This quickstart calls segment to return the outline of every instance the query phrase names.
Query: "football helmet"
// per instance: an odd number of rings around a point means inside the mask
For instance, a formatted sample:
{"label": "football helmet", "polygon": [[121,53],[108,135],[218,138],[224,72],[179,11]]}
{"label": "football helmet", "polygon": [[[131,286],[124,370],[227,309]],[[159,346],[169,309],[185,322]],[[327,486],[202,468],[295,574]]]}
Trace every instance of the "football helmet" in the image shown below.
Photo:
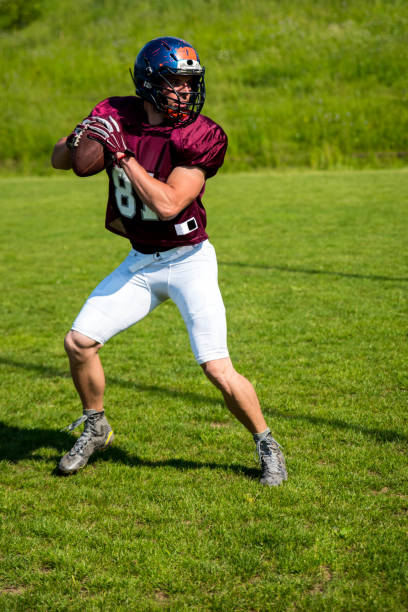
{"label": "football helmet", "polygon": [[[194,121],[200,113],[205,101],[205,86],[204,77],[205,69],[200,63],[199,57],[196,51],[189,43],[182,39],[174,37],[159,37],[148,42],[140,51],[136,59],[132,76],[137,95],[151,103],[158,111],[163,113],[176,125],[185,125]],[[181,93],[179,88],[174,82],[173,76],[185,76],[190,77],[188,84],[188,92]]]}

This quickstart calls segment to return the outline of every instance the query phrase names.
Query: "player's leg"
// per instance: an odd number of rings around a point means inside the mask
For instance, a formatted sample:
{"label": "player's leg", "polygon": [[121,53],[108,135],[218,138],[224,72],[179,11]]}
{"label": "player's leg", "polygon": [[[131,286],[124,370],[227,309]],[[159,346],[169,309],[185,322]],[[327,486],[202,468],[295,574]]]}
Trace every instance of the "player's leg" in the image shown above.
{"label": "player's leg", "polygon": [[227,345],[227,331],[225,309],[218,284],[217,262],[214,249],[208,240],[191,256],[186,261],[172,266],[170,296],[176,303],[186,324],[193,352],[197,361],[213,384],[220,389],[230,410],[252,434],[259,433],[267,428],[256,393],[251,383],[234,369],[229,356]]}
{"label": "player's leg", "polygon": [[234,416],[253,434],[262,468],[261,483],[271,485],[280,484],[287,476],[284,458],[279,446],[273,438],[263,416],[257,395],[251,383],[234,369],[228,354],[225,309],[218,285],[215,251],[210,243],[203,243],[202,247],[183,264],[172,266],[172,279],[170,295],[179,308],[187,327],[193,352],[197,361],[202,367],[209,380],[221,391],[227,406]]}
{"label": "player's leg", "polygon": [[103,398],[105,386],[105,378],[103,369],[98,352],[102,344],[84,335],[77,331],[71,329],[66,336],[64,344],[69,360],[71,375],[76,389],[80,397],[82,404],[84,410],[88,410],[103,411]]}
{"label": "player's leg", "polygon": [[202,369],[211,382],[222,392],[226,405],[231,412],[253,435],[256,445],[262,471],[260,480],[262,484],[273,486],[279,485],[282,481],[287,479],[287,471],[284,457],[279,445],[273,437],[266,423],[255,391],[251,383],[243,376],[236,371],[232,364],[230,358],[222,358],[201,364]]}
{"label": "player's leg", "polygon": [[81,310],[65,340],[65,347],[69,358],[72,377],[83,406],[83,416],[67,428],[71,430],[85,422],[84,430],[72,449],[60,460],[59,469],[66,474],[74,473],[86,465],[91,455],[97,450],[102,450],[113,441],[113,433],[104,413],[103,402],[105,379],[98,351],[110,338],[140,320],[161,302],[150,291],[143,276],[129,272],[129,267],[134,260],[133,256],[128,258],[94,290]]}
{"label": "player's leg", "polygon": [[222,392],[226,405],[231,412],[252,434],[261,433],[267,429],[267,425],[263,416],[257,395],[251,383],[243,376],[236,371],[229,357],[206,362],[201,364],[202,369],[210,381]]}

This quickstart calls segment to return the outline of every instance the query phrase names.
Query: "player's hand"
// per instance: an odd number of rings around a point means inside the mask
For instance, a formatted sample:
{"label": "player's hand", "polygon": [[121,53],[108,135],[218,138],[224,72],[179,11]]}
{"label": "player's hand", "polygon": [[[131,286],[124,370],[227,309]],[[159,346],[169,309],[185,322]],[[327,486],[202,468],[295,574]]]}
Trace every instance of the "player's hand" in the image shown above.
{"label": "player's hand", "polygon": [[67,138],[66,143],[67,148],[71,150],[77,147],[79,142],[83,135],[85,131],[89,130],[95,123],[97,127],[99,124],[96,120],[96,118],[85,118],[82,122],[78,124]]}
{"label": "player's hand", "polygon": [[66,147],[71,150],[77,147],[80,140],[84,132],[88,127],[90,120],[86,118],[84,121],[78,124],[67,138],[66,143]]}
{"label": "player's hand", "polygon": [[128,155],[133,155],[127,148],[124,136],[121,127],[117,121],[110,115],[108,118],[98,117],[93,117],[91,118],[87,128],[87,134],[88,138],[96,140],[102,144],[112,155],[115,161],[118,162],[124,157]]}

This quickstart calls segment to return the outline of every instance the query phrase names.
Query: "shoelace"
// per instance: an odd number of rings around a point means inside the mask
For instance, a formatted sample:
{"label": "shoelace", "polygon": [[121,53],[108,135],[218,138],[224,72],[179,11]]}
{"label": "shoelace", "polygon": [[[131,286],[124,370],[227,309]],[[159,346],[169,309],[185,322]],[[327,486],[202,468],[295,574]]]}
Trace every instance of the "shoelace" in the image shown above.
{"label": "shoelace", "polygon": [[75,443],[73,447],[70,452],[71,454],[75,454],[75,452],[81,452],[86,445],[88,443],[94,432],[92,430],[92,424],[87,415],[83,415],[66,427],[60,431],[73,431],[77,427],[88,420],[88,427],[86,424],[84,430],[81,435]]}
{"label": "shoelace", "polygon": [[84,422],[88,419],[87,415],[83,415],[69,425],[60,430],[61,432],[66,431],[71,431]]}
{"label": "shoelace", "polygon": [[[268,442],[268,438],[264,438],[256,443],[255,457],[258,457],[262,468],[267,468],[270,472],[275,473],[280,473],[281,469],[280,462],[277,454]],[[282,447],[273,438],[273,442],[280,448]]]}

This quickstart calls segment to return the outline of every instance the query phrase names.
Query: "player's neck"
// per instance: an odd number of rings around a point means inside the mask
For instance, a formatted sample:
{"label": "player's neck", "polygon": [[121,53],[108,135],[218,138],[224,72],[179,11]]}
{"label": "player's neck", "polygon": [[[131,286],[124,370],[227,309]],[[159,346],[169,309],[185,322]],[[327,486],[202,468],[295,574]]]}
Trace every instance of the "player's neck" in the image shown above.
{"label": "player's neck", "polygon": [[164,114],[157,111],[153,106],[153,105],[146,101],[144,101],[144,108],[147,115],[149,124],[152,125],[159,125],[164,122],[165,118]]}

